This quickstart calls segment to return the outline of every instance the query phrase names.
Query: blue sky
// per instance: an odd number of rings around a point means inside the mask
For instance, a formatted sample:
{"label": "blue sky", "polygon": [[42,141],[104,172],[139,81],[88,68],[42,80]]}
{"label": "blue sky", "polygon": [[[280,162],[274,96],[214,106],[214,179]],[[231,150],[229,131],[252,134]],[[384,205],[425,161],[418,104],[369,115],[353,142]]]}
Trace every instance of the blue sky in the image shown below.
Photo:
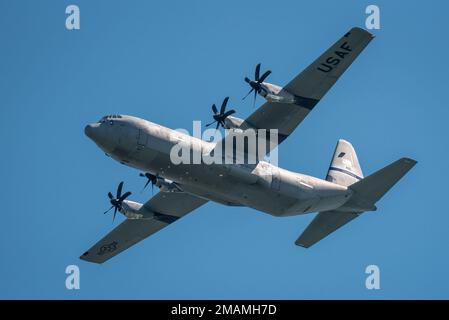
{"label": "blue sky", "polygon": [[[0,38],[2,42],[0,65],[0,129],[3,151],[0,159],[2,219],[0,226],[0,298],[48,298],[69,299],[92,298],[233,298],[289,299],[330,298],[449,298],[449,245],[447,197],[448,119],[447,96],[447,14],[449,7],[447,1],[375,1],[163,1],[2,1],[0,5]],[[293,243],[314,215],[277,218],[246,208],[231,208],[209,203],[105,264],[95,265],[79,260],[78,256],[113,228],[111,217],[101,214],[108,206],[106,194],[124,179],[126,188],[134,192],[132,199],[143,202],[151,196],[151,191],[138,193],[144,183],[135,170],[123,166],[106,157],[83,133],[84,126],[106,114],[117,113],[135,115],[168,127],[191,129],[192,120],[209,121],[211,105],[230,95],[230,104],[243,119],[253,111],[251,99],[240,101],[248,89],[242,78],[252,75],[256,62],[273,71],[269,82],[285,84],[353,26],[365,26],[365,7],[375,3],[381,8],[381,28],[369,46],[295,132],[280,146],[279,159],[281,167],[319,177],[325,176],[336,141],[341,138],[351,141],[356,148],[364,173],[368,174],[403,156],[418,160],[418,165],[378,203],[379,210],[361,217],[307,251]],[[65,7],[73,3],[79,5],[81,12],[81,30],[65,30]],[[65,288],[65,267],[76,263],[81,269],[81,290],[70,291]],[[365,266],[377,264],[381,271],[381,290],[371,291],[365,288]]]}

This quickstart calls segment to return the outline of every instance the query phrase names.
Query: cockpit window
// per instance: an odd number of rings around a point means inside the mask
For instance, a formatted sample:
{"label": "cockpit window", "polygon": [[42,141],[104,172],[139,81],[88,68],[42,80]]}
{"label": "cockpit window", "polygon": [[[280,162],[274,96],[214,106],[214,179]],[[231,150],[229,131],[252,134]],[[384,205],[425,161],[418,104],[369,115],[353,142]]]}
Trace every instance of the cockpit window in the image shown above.
{"label": "cockpit window", "polygon": [[97,122],[100,123],[104,123],[109,121],[112,126],[113,122],[111,119],[119,119],[123,117],[120,115],[108,115],[103,117]]}
{"label": "cockpit window", "polygon": [[107,119],[107,116],[105,116],[101,118],[98,122],[99,123],[105,123]]}

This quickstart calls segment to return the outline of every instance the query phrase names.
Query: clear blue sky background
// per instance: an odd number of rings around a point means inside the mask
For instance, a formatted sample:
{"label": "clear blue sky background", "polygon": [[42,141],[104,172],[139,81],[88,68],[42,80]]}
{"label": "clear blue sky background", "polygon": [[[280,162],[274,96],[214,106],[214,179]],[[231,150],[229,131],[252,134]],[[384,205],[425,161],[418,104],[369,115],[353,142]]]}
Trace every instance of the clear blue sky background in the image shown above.
{"label": "clear blue sky background", "polygon": [[[0,0],[0,90],[2,154],[1,159],[0,298],[301,298],[449,298],[449,213],[447,207],[448,112],[447,101],[448,80],[447,1],[181,1],[10,1]],[[277,218],[246,208],[229,208],[211,202],[103,265],[89,264],[78,259],[79,255],[113,228],[110,216],[101,214],[108,206],[106,194],[124,179],[133,199],[144,203],[151,195],[150,190],[139,194],[144,182],[135,170],[123,166],[106,157],[83,133],[84,126],[106,114],[120,113],[138,116],[169,127],[191,129],[192,120],[209,121],[211,104],[229,94],[231,106],[238,109],[238,116],[245,117],[253,111],[251,99],[240,101],[248,89],[242,78],[252,75],[256,62],[272,70],[271,83],[285,84],[353,26],[365,26],[365,6],[376,3],[381,8],[381,30],[375,30],[376,38],[294,133],[280,148],[280,166],[324,178],[337,138],[347,138],[356,147],[364,173],[368,174],[403,156],[415,158],[420,162],[378,205],[378,212],[366,214],[307,251],[293,243],[314,215]],[[65,7],[73,2],[81,8],[81,31],[65,30]],[[81,290],[68,292],[65,287],[65,266],[76,263],[81,269]],[[365,266],[375,264],[381,268],[381,291],[365,290]]]}

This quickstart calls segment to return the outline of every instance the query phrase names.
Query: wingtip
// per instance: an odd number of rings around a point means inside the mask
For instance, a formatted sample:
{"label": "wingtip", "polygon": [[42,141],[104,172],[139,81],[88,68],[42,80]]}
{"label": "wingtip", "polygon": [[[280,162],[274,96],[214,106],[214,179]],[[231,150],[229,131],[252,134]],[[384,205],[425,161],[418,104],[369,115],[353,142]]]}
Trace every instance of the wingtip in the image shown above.
{"label": "wingtip", "polygon": [[89,251],[87,251],[83,253],[79,258],[81,260],[92,263],[98,264],[102,264],[102,262],[95,261],[95,260],[90,259],[88,258],[92,256],[89,256]]}
{"label": "wingtip", "polygon": [[297,240],[296,242],[295,240],[295,245],[302,247],[307,249],[308,248],[311,246],[309,245],[304,244]]}
{"label": "wingtip", "polygon": [[417,164],[419,162],[416,160],[411,158],[405,157],[401,159],[403,161],[412,165],[413,166]]}
{"label": "wingtip", "polygon": [[79,259],[87,262],[96,264],[100,265],[104,262],[101,262],[93,260],[88,259],[84,256],[80,256]]}
{"label": "wingtip", "polygon": [[374,34],[367,30],[363,28],[359,27],[354,27],[346,34],[349,34],[354,31],[366,33],[368,36],[369,34],[370,39],[372,39],[376,37]]}

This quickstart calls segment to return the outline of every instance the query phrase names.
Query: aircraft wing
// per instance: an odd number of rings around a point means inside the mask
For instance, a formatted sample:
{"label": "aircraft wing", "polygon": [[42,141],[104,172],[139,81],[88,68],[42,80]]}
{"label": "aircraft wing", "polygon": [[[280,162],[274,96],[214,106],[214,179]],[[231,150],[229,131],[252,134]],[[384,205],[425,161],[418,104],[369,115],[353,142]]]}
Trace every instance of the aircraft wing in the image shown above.
{"label": "aircraft wing", "polygon": [[142,206],[140,210],[146,213],[145,218],[137,219],[127,219],[124,221],[81,256],[80,259],[96,263],[102,263],[163,228],[207,202],[208,201],[185,193],[167,192],[160,192]]}
{"label": "aircraft wing", "polygon": [[286,103],[266,102],[245,120],[240,127],[243,129],[251,128],[258,129],[277,129],[279,134],[278,139],[278,144],[286,139],[305,118],[307,115],[347,69],[373,38],[374,36],[366,30],[357,27],[352,29],[348,32],[281,90],[285,90],[295,96],[295,103]]}
{"label": "aircraft wing", "polygon": [[301,246],[307,248],[319,241],[360,215],[360,213],[348,212],[341,212],[333,210],[334,211],[329,211],[319,212],[305,230],[295,242],[296,245]]}

